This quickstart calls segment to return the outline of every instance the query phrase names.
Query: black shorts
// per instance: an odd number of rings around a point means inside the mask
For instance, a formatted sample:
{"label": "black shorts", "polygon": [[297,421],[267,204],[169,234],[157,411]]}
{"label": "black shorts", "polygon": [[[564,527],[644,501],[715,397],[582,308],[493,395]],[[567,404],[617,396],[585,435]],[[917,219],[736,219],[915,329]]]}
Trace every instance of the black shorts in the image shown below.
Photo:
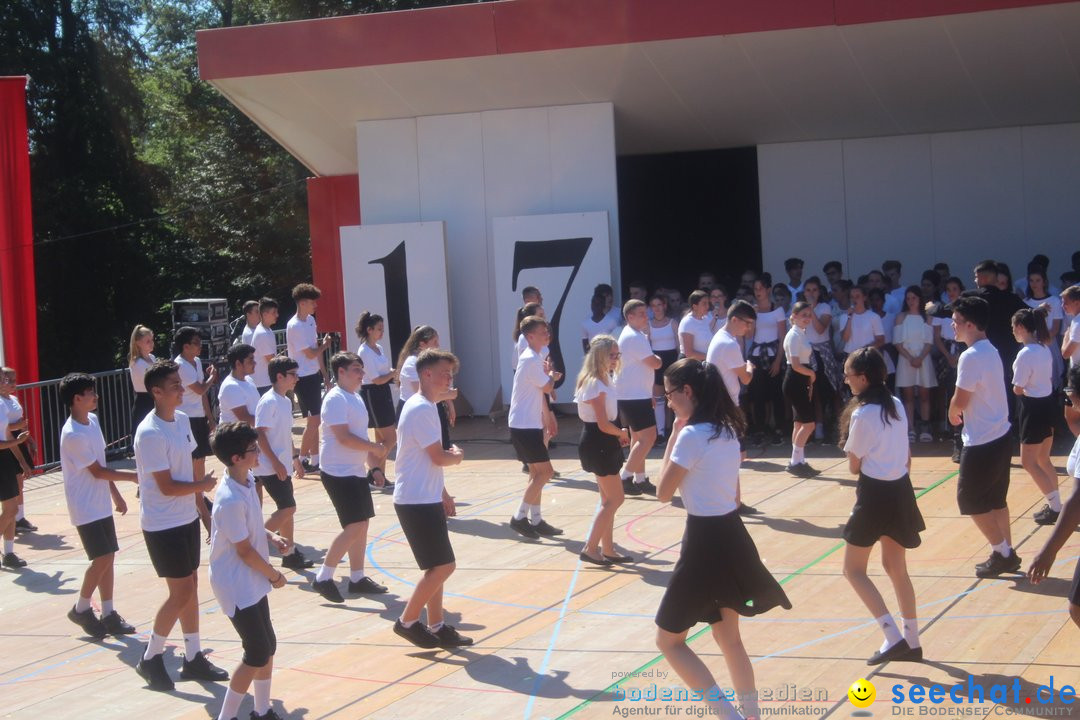
{"label": "black shorts", "polygon": [[1009,488],[1010,466],[1012,451],[1012,438],[1010,432],[1006,432],[1002,437],[980,445],[971,446],[965,445],[961,451],[957,492],[957,500],[960,513],[964,515],[976,515],[1007,507],[1007,493]]}
{"label": "black shorts", "polygon": [[75,527],[78,533],[88,559],[92,561],[97,558],[112,553],[116,553],[119,549],[113,516],[109,516]]}
{"label": "black shorts", "polygon": [[[35,467],[35,461],[30,449],[30,442],[25,442],[17,446],[16,452],[20,453],[25,461],[27,466],[32,469]],[[22,474],[23,470],[21,464],[18,467],[18,473]],[[16,457],[16,462],[19,460]]]}
{"label": "black shorts", "polygon": [[368,413],[368,427],[374,429],[381,429],[394,426],[396,422],[395,412],[390,385],[386,383],[381,385],[373,384],[361,385],[360,392]]}
{"label": "black shorts", "polygon": [[293,392],[299,406],[302,417],[319,416],[321,411],[322,389],[322,376],[318,373],[313,373],[299,378]]}
{"label": "black shorts", "polygon": [[582,468],[586,471],[601,477],[614,475],[618,475],[623,463],[623,454],[618,438],[602,431],[597,423],[584,422],[580,441],[578,447],[578,453]]}
{"label": "black shorts", "polygon": [[619,417],[623,426],[635,432],[641,431],[656,427],[656,420],[651,399],[641,399],[625,400],[619,399],[618,404]]}
{"label": "black shorts", "polygon": [[543,429],[526,429],[510,428],[510,434],[511,442],[516,452],[517,459],[522,463],[529,464],[549,462],[550,458],[547,447],[543,444]]}
{"label": "black shorts", "polygon": [[200,522],[197,518],[190,523],[159,531],[143,531],[144,541],[153,566],[158,576],[165,578],[185,578],[196,572],[199,566],[201,546],[200,535]]}
{"label": "black shorts", "polygon": [[10,449],[0,450],[0,501],[4,501],[16,498],[19,494],[19,490],[17,477],[21,470],[17,460]]}
{"label": "black shorts", "polygon": [[236,609],[230,621],[241,639],[243,650],[242,663],[250,667],[265,667],[276,652],[276,636],[271,620],[267,595],[258,602],[243,609]]}
{"label": "black shorts", "polygon": [[673,349],[669,350],[665,350],[653,351],[662,360],[662,366],[654,371],[654,385],[663,387],[664,383],[663,381],[664,373],[673,363],[677,361],[679,357],[679,353],[678,349]]}
{"label": "black shorts", "polygon": [[296,504],[292,479],[291,476],[284,481],[279,480],[276,474],[272,475],[260,476],[255,477],[257,483],[261,484],[271,499],[275,502],[277,509],[295,508]]}
{"label": "black shorts", "polygon": [[813,404],[811,397],[809,378],[795,371],[789,367],[784,375],[782,390],[785,398],[792,407],[794,420],[799,423],[815,423],[815,416]]}
{"label": "black shorts", "polygon": [[922,544],[919,533],[925,530],[925,523],[918,508],[909,475],[893,481],[885,481],[872,478],[861,473],[857,481],[855,504],[843,531],[843,537],[849,544],[859,547],[872,547],[882,536],[887,536],[905,548],[912,549]]}
{"label": "black shorts", "polygon": [[428,504],[395,504],[394,507],[401,527],[419,568],[425,570],[455,562],[455,556],[450,541],[444,507],[441,502]]}
{"label": "black shorts", "polygon": [[1057,398],[1052,394],[1045,397],[1039,398],[1024,396],[1019,396],[1019,411],[1018,420],[1021,444],[1040,444],[1054,435],[1054,426],[1057,422],[1060,415]]}
{"label": "black shorts", "polygon": [[192,433],[197,445],[191,454],[193,459],[199,459],[207,457],[213,454],[210,444],[209,425],[209,420],[205,417],[191,417],[189,419]]}
{"label": "black shorts", "polygon": [[375,515],[369,484],[366,478],[354,476],[342,477],[330,475],[324,471],[320,471],[320,476],[327,493],[335,509],[342,529],[351,524],[368,520]]}

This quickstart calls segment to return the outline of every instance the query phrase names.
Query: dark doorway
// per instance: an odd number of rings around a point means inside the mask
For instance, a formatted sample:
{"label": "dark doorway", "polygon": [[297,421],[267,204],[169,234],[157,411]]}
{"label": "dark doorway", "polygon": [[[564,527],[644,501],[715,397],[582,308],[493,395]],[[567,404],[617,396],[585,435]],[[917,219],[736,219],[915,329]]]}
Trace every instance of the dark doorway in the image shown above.
{"label": "dark doorway", "polygon": [[760,271],[762,259],[756,147],[620,157],[616,160],[619,198],[622,296],[629,281],[643,281],[651,291],[661,285],[680,289],[685,296],[696,287],[699,272],[712,270],[732,297],[737,287],[741,273],[748,268]]}

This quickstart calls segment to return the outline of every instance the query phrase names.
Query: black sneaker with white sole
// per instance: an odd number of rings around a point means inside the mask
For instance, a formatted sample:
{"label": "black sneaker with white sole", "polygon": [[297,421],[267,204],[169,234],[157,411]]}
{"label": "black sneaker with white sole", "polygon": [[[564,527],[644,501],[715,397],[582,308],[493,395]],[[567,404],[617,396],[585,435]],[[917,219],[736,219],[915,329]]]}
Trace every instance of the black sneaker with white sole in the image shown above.
{"label": "black sneaker with white sole", "polygon": [[311,568],[315,565],[314,561],[307,558],[295,548],[294,551],[281,558],[281,566],[288,569],[298,570]]}
{"label": "black sneaker with white sole", "polygon": [[334,579],[328,579],[321,581],[316,580],[312,584],[312,588],[317,592],[325,599],[331,602],[338,603],[343,603],[344,599]]}
{"label": "black sneaker with white sole", "polygon": [[82,628],[86,635],[98,639],[104,638],[109,633],[102,621],[94,615],[92,608],[88,608],[82,612],[77,612],[74,606],[68,611],[67,618]]}
{"label": "black sneaker with white sole", "polygon": [[529,522],[527,518],[524,517],[519,519],[515,518],[510,519],[510,527],[523,536],[530,539],[538,539],[540,535]]}
{"label": "black sneaker with white sole", "polygon": [[546,537],[550,537],[563,534],[563,530],[552,526],[542,519],[537,524],[530,523],[533,530],[540,535]]}
{"label": "black sneaker with white sole", "polygon": [[643,492],[641,485],[634,482],[632,477],[623,477],[622,479],[623,491],[625,496],[640,496]]}
{"label": "black sneaker with white sole", "polygon": [[1005,573],[1015,572],[1020,569],[1022,563],[1015,550],[1010,550],[1010,555],[1006,557],[995,551],[992,552],[990,557],[986,562],[976,565],[976,576],[980,578],[993,578]]}
{"label": "black sneaker with white sole", "polygon": [[13,552],[3,554],[2,563],[3,567],[14,568],[14,569],[26,567],[28,563],[19,557]]}
{"label": "black sneaker with white sole", "polygon": [[1033,514],[1033,518],[1036,524],[1045,526],[1054,525],[1058,520],[1060,513],[1051,509],[1049,505],[1045,504],[1042,509]]}
{"label": "black sneaker with white sole", "polygon": [[137,631],[135,627],[128,623],[114,610],[108,614],[101,617],[101,621],[109,635],[126,635],[135,634]]}
{"label": "black sneaker with white sole", "polygon": [[374,581],[371,577],[365,576],[361,580],[354,582],[350,580],[348,584],[348,592],[351,594],[382,594],[387,592],[388,588]]}
{"label": "black sneaker with white sole", "polygon": [[229,673],[225,670],[214,665],[207,659],[204,653],[200,651],[191,659],[184,659],[180,673],[180,677],[184,679],[202,680],[209,681],[224,681],[229,679]]}
{"label": "black sneaker with white sole", "polygon": [[657,493],[657,489],[655,485],[651,483],[651,482],[648,476],[640,483],[633,483],[639,488],[643,494],[649,495],[655,497]]}
{"label": "black sneaker with white sole", "polygon": [[430,631],[424,624],[419,621],[414,622],[410,627],[405,627],[399,618],[395,622],[393,630],[398,635],[418,647],[425,649],[433,649],[440,646],[440,641],[439,637]]}
{"label": "black sneaker with white sole", "polygon": [[444,624],[435,634],[439,642],[439,647],[446,648],[464,647],[473,645],[473,639],[460,635],[455,628],[446,624]]}
{"label": "black sneaker with white sole", "polygon": [[16,532],[34,532],[38,530],[37,526],[31,523],[26,517],[16,520],[15,524]]}
{"label": "black sneaker with white sole", "polygon": [[174,690],[175,685],[165,669],[162,654],[158,654],[149,659],[141,658],[136,667],[136,671],[147,683],[150,689],[162,692],[169,692]]}

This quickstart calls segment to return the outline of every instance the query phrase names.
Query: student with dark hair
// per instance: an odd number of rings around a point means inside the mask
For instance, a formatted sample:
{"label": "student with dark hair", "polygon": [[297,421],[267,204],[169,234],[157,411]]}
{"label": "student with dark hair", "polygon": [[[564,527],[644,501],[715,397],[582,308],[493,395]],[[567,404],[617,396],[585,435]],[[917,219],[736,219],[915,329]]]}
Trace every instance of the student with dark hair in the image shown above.
{"label": "student with dark hair", "polygon": [[699,273],[697,286],[696,289],[704,291],[707,295],[711,290],[717,286],[717,279],[714,273],[710,271],[704,271]]}
{"label": "student with dark hair", "polygon": [[784,419],[784,409],[782,388],[784,356],[782,342],[787,330],[787,320],[785,311],[774,303],[771,294],[771,278],[768,273],[764,273],[753,283],[753,288],[757,317],[751,342],[747,354],[755,367],[753,378],[749,387],[750,407],[750,434],[755,445],[764,444],[767,433],[772,444],[777,445],[783,442],[779,428]]}
{"label": "student with dark hair", "polygon": [[541,305],[543,304],[542,294],[539,289],[533,286],[526,286],[521,290],[522,301],[523,305],[534,303]]}
{"label": "student with dark hair", "polygon": [[[985,331],[988,340],[998,352],[1004,368],[1003,387],[1011,385],[1012,365],[1019,348],[1012,334],[1011,317],[1019,310],[1027,306],[1012,290],[1004,291],[998,288],[999,264],[992,260],[986,260],[978,264],[975,269],[976,288],[963,292],[962,297],[979,297],[988,303],[988,312]],[[1010,404],[1010,416],[1012,411]]]}
{"label": "student with dark hair", "polygon": [[[15,436],[8,421],[9,407],[6,403],[0,402],[0,533],[3,537],[4,547],[2,562],[3,567],[18,568],[25,567],[27,563],[14,553],[14,541],[21,490],[18,478],[22,468],[15,453],[21,453],[21,446],[30,441],[30,434],[25,430],[20,431]],[[0,383],[6,383],[6,380],[0,377]]]}
{"label": "student with dark hair", "polygon": [[303,478],[304,472],[294,445],[292,431],[293,415],[292,402],[287,394],[295,389],[298,378],[297,362],[286,356],[277,356],[269,362],[269,374],[272,384],[271,389],[258,399],[251,426],[256,430],[260,452],[254,471],[257,486],[261,486],[274,502],[276,508],[265,523],[265,528],[284,537],[289,544],[282,556],[281,565],[286,568],[300,570],[312,567],[315,563],[303,555],[294,543],[294,519],[296,504],[292,476]]}
{"label": "student with dark hair", "polygon": [[251,344],[255,350],[255,368],[250,377],[260,396],[264,395],[270,389],[271,383],[268,373],[268,364],[270,360],[277,356],[277,341],[272,327],[278,321],[279,313],[278,303],[272,298],[264,297],[259,302],[260,324],[253,330]]}
{"label": "student with dark hair", "polygon": [[[920,286],[909,286],[903,296],[904,310],[895,320],[893,343],[899,355],[896,371],[895,385],[901,392],[907,417],[909,441],[930,442],[934,439],[930,432],[930,399],[932,390],[937,387],[936,375],[929,355],[933,346],[933,326],[927,316]],[[916,425],[914,409],[916,391],[918,395],[920,424]]]}
{"label": "student with dark hair", "polygon": [[[965,347],[957,338],[951,316],[935,313],[933,320],[934,343],[938,351],[935,361],[936,369],[936,377],[940,390],[940,408],[942,416],[952,436],[954,446],[952,458],[953,463],[959,463],[962,444],[960,428],[949,423],[947,407],[950,403],[955,389],[956,371],[960,355]],[[963,283],[959,278],[951,277],[945,282],[945,293],[942,305],[946,307],[959,300],[964,289]]]}
{"label": "student with dark hair", "polygon": [[709,315],[711,307],[708,294],[701,290],[696,290],[690,293],[689,300],[690,311],[679,321],[679,343],[681,356],[688,357],[703,361],[713,334]]}
{"label": "student with dark hair", "polygon": [[647,285],[643,282],[634,280],[630,282],[627,287],[628,289],[628,300],[638,300],[645,302],[648,297],[648,290]]}
{"label": "student with dark hair", "polygon": [[896,260],[885,260],[881,267],[883,273],[888,281],[889,286],[886,290],[888,295],[892,297],[895,304],[901,309],[896,312],[901,312],[904,307],[904,297],[906,290],[902,282],[902,267],[900,262]]}
{"label": "student with dark hair", "polygon": [[[35,439],[31,436],[11,452],[18,466],[17,479],[19,490],[15,528],[17,533],[35,531],[39,529],[25,517],[24,498],[23,488],[26,478],[32,474],[37,448]],[[27,419],[16,393],[17,377],[15,369],[6,366],[0,369],[0,402],[6,405],[8,429],[11,436],[24,431],[29,432]]]}
{"label": "student with dark hair", "polygon": [[[82,373],[73,373],[64,377],[59,386],[60,398],[70,413],[60,433],[60,459],[68,511],[90,563],[84,574],[77,601],[68,613],[68,618],[83,629],[88,636],[100,639],[109,634],[126,635],[137,631],[116,612],[113,603],[115,554],[119,551],[115,525],[112,515],[114,504],[116,512],[126,515],[127,505],[114,483],[123,481],[138,482],[137,473],[113,470],[107,467],[105,442],[96,413],[98,398],[93,377]],[[90,600],[96,589],[101,605],[100,618],[94,615]]]}
{"label": "student with dark hair", "polygon": [[[843,533],[846,544],[844,574],[885,635],[884,644],[866,661],[869,666],[896,660],[921,662],[922,652],[919,636],[915,593],[906,565],[906,550],[919,547],[925,524],[917,505],[910,477],[910,448],[905,433],[908,426],[903,406],[887,389],[885,360],[875,348],[865,347],[852,352],[845,362],[845,378],[853,394],[841,419],[841,438],[851,473],[857,475],[856,501]],[[870,553],[878,542],[881,546],[882,564],[893,586],[901,612],[902,625],[899,630],[881,594],[866,572]]]}
{"label": "student with dark hair", "polygon": [[662,366],[662,359],[653,351],[647,332],[649,322],[644,302],[631,300],[624,304],[623,311],[626,323],[618,339],[621,360],[615,386],[621,425],[630,429],[631,446],[621,473],[624,495],[636,496],[643,494],[655,495],[656,489],[645,473],[645,459],[657,439],[656,418],[653,406],[653,386],[656,370]]}
{"label": "student with dark hair", "polygon": [[609,315],[606,308],[606,298],[604,294],[597,292],[592,297],[590,303],[590,314],[582,321],[582,341],[583,351],[587,353],[589,344],[594,337],[605,334],[613,334],[618,326],[618,321]]}
{"label": "student with dark hair", "polygon": [[221,610],[229,619],[241,640],[243,655],[225,694],[217,720],[234,720],[248,688],[254,685],[254,709],[249,717],[253,720],[281,720],[270,706],[271,676],[277,641],[271,619],[267,597],[271,589],[284,587],[286,580],[283,574],[269,564],[269,542],[283,552],[289,543],[263,527],[261,506],[256,493],[252,470],[259,459],[258,434],[245,422],[221,423],[215,432],[212,443],[216,457],[225,465],[226,470],[214,502],[208,575],[210,584]]}
{"label": "student with dark hair", "polygon": [[830,287],[834,284],[844,279],[842,264],[838,261],[833,260],[833,261],[826,262],[822,269],[822,271]]}
{"label": "student with dark hair", "polygon": [[238,341],[243,344],[252,345],[254,333],[261,322],[260,305],[259,300],[247,300],[243,306],[243,313],[245,321],[245,326],[243,329]]}
{"label": "student with dark hair", "polygon": [[[679,358],[679,340],[678,335],[679,321],[668,313],[667,297],[660,293],[656,293],[649,302],[649,310],[648,333],[653,353],[662,360],[660,367],[654,370],[653,389],[653,409],[658,435],[657,443],[665,443],[667,439],[668,423],[667,409],[663,394],[663,372]],[[613,388],[613,398],[617,394]]]}
{"label": "student with dark hair", "polygon": [[174,685],[164,666],[163,651],[170,632],[179,620],[184,636],[184,659],[181,678],[219,681],[228,679],[228,674],[210,663],[202,652],[199,631],[199,605],[197,589],[197,571],[200,560],[199,516],[205,509],[201,494],[214,488],[216,481],[212,473],[196,480],[192,468],[196,445],[188,416],[180,410],[185,392],[178,363],[159,359],[145,374],[146,387],[153,397],[156,409],[139,424],[134,441],[141,510],[140,521],[147,552],[158,576],[164,579],[168,588],[168,596],[157,612],[149,640],[136,670],[154,690],[171,691]]}
{"label": "student with dark hair", "polygon": [[957,496],[960,513],[969,516],[992,547],[992,552],[987,561],[976,565],[976,577],[987,578],[1018,570],[1022,562],[1011,545],[1011,527],[1007,501],[1011,453],[1010,425],[1000,355],[987,338],[986,328],[990,317],[990,305],[980,297],[963,297],[952,306],[957,338],[968,346],[959,359],[955,393],[949,408],[950,422],[954,425],[963,424],[963,448],[961,452]]}
{"label": "student with dark hair", "polygon": [[[384,337],[384,320],[380,315],[365,311],[358,320],[355,330],[361,344],[358,353],[365,370],[360,392],[368,413],[369,428],[374,430],[375,440],[385,446],[388,455],[397,443],[396,424],[396,415],[391,388],[391,384],[398,381],[398,373],[393,366],[393,360],[378,342]],[[381,488],[385,491],[392,490],[394,484],[386,478],[385,471],[386,455],[382,460],[369,469],[369,483],[374,484],[376,471],[382,476]]]}
{"label": "student with dark hair", "polygon": [[[204,375],[204,367],[200,356],[202,340],[198,330],[185,326],[176,331],[174,350],[177,354],[174,360],[178,367],[178,373],[184,387],[184,393],[178,409],[187,416],[196,445],[192,452],[193,483],[205,475],[205,458],[212,454],[209,439],[215,423],[210,409],[208,393],[218,378],[216,368],[211,362]],[[197,504],[200,517],[208,534],[210,529],[210,510],[200,502]]]}
{"label": "student with dark hair", "polygon": [[1034,514],[1034,521],[1040,525],[1053,525],[1057,520],[1062,506],[1058,488],[1057,471],[1050,457],[1053,442],[1054,430],[1058,415],[1058,400],[1052,389],[1053,359],[1048,345],[1050,338],[1045,319],[1046,307],[1034,310],[1026,308],[1017,312],[1012,319],[1014,336],[1022,346],[1014,362],[1012,391],[1019,399],[1020,452],[1022,465],[1046,499],[1046,505]]}
{"label": "student with dark hair", "polygon": [[788,282],[784,284],[788,288],[791,298],[796,298],[802,292],[803,286],[803,279],[804,261],[800,258],[793,257],[785,260],[784,269],[788,276]]}
{"label": "student with dark hair", "polygon": [[604,310],[607,323],[615,323],[616,328],[620,324],[622,320],[619,308],[615,307],[614,300],[614,291],[612,285],[605,283],[600,283],[594,289],[594,293],[602,296],[604,300]]}
{"label": "student with dark hair", "polygon": [[[473,640],[460,635],[455,628],[445,622],[443,611],[444,584],[456,567],[456,560],[448,533],[447,518],[456,515],[455,503],[446,490],[443,468],[461,463],[464,455],[459,447],[444,448],[435,404],[450,391],[458,361],[452,353],[433,348],[424,350],[417,359],[416,366],[420,387],[408,400],[402,410],[399,427],[400,443],[397,460],[398,482],[394,489],[394,507],[401,527],[418,566],[424,572],[393,628],[395,633],[421,648],[472,646]],[[420,622],[420,612],[427,607],[427,626]]]}
{"label": "student with dark hair", "polygon": [[1064,317],[1062,302],[1056,288],[1050,287],[1044,266],[1038,265],[1033,261],[1029,268],[1025,285],[1024,302],[1030,308],[1035,309],[1046,306],[1046,322],[1049,333],[1049,340],[1046,345],[1050,351],[1053,364],[1052,382],[1055,391],[1060,390],[1065,373],[1065,366],[1061,356],[1060,339]]}
{"label": "student with dark hair", "polygon": [[680,555],[656,614],[656,645],[688,688],[706,695],[713,710],[727,717],[737,717],[734,708],[723,700],[709,667],[686,644],[687,631],[701,621],[711,625],[713,636],[722,652],[745,717],[759,717],[753,669],[739,632],[739,615],[755,616],[778,606],[790,609],[791,603],[765,566],[737,511],[736,491],[740,456],[738,437],[745,430],[743,417],[724,386],[719,372],[712,364],[686,358],[672,365],[665,373],[665,393],[676,416],[672,440],[666,448],[657,498],[668,503],[677,489],[686,507],[687,521]]}
{"label": "student with dark hair", "polygon": [[791,328],[784,337],[784,353],[789,362],[782,386],[784,396],[791,407],[794,420],[792,434],[792,452],[787,471],[799,477],[811,477],[819,474],[805,460],[805,445],[814,431],[815,417],[812,395],[817,375],[810,365],[813,349],[806,335],[812,316],[810,305],[804,301],[799,301],[793,306],[791,316]]}
{"label": "student with dark hair", "polygon": [[1080,319],[1080,285],[1072,285],[1063,290],[1060,295],[1063,312],[1072,318],[1062,339],[1061,352],[1063,359],[1068,361],[1071,367],[1080,366]]}
{"label": "student with dark hair", "polygon": [[[349,558],[350,572],[348,588],[350,594],[370,593],[374,594],[385,593],[388,589],[364,574],[364,559],[369,522],[375,513],[365,466],[372,468],[386,456],[386,446],[368,441],[368,420],[366,408],[358,393],[364,376],[364,365],[359,356],[350,352],[338,352],[331,359],[331,367],[336,383],[323,399],[320,418],[322,423],[321,444],[322,464],[320,474],[324,487],[336,511],[342,530],[330,544],[312,587],[330,602],[344,602],[334,578],[337,565],[347,552]],[[376,477],[376,488],[383,483]]]}
{"label": "student with dark hair", "polygon": [[298,363],[298,379],[294,392],[302,417],[307,418],[300,445],[301,462],[306,472],[318,472],[320,460],[319,416],[322,398],[322,390],[324,383],[328,389],[332,382],[325,366],[323,355],[331,344],[331,337],[328,333],[319,339],[314,313],[321,293],[316,286],[302,282],[293,288],[292,297],[296,304],[296,313],[286,325],[287,354]]}
{"label": "student with dark hair", "polygon": [[839,407],[838,399],[843,386],[843,373],[842,366],[837,360],[831,336],[832,324],[832,309],[820,280],[815,275],[804,282],[803,295],[810,308],[810,322],[806,329],[806,338],[810,344],[812,352],[809,365],[816,373],[813,396],[815,419],[814,438],[823,442],[825,438],[825,408],[832,406]]}
{"label": "student with dark hair", "polygon": [[231,372],[221,381],[218,391],[218,403],[221,423],[244,422],[253,427],[255,422],[255,411],[260,398],[259,394],[253,383],[249,382],[248,378],[254,370],[255,360],[255,349],[251,345],[240,343],[230,347],[226,356],[226,363]]}
{"label": "student with dark hair", "polygon": [[792,304],[793,298],[790,288],[786,283],[776,283],[772,288],[771,293],[774,304],[780,308],[786,316],[790,314],[790,309]]}

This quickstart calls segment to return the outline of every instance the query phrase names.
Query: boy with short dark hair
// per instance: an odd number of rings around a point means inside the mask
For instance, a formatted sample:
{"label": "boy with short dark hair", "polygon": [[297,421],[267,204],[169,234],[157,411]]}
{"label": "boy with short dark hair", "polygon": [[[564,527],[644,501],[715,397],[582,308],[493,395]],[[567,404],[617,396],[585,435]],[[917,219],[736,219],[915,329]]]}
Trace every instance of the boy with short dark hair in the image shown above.
{"label": "boy with short dark hair", "polygon": [[254,332],[261,322],[261,318],[259,310],[259,300],[249,300],[243,304],[243,311],[245,322],[245,326],[240,337],[239,341],[244,344],[251,345]]}
{"label": "boy with short dark hair", "polygon": [[[184,394],[178,407],[188,418],[192,435],[196,444],[192,452],[192,479],[196,482],[205,475],[205,458],[212,453],[209,440],[215,424],[210,407],[208,393],[217,379],[216,368],[211,362],[205,372],[201,357],[202,337],[196,328],[185,326],[177,330],[174,341],[174,350],[177,354],[174,360],[178,367],[178,373],[184,387]],[[196,499],[200,517],[208,534],[210,529],[210,514],[200,495]]]}
{"label": "boy with short dark hair", "polygon": [[[16,435],[8,420],[12,409],[7,403],[0,402],[0,533],[3,537],[4,553],[1,562],[4,567],[17,568],[25,567],[27,563],[14,553],[14,544],[21,490],[19,479],[22,467],[16,454],[21,454],[23,445],[31,439],[29,433],[23,430]],[[0,376],[0,383],[6,384],[7,380]]]}
{"label": "boy with short dark hair", "polygon": [[296,314],[288,321],[286,333],[288,356],[298,363],[298,380],[294,391],[301,413],[306,423],[300,445],[301,463],[305,471],[318,472],[320,461],[319,417],[321,408],[323,386],[330,387],[331,383],[325,366],[323,354],[330,347],[331,337],[327,333],[320,341],[314,316],[321,293],[317,286],[307,283],[300,283],[292,289],[292,297],[296,304]]}
{"label": "boy with short dark hair", "polygon": [[260,323],[253,331],[250,344],[255,348],[255,368],[250,377],[260,396],[266,393],[271,385],[268,374],[268,362],[277,356],[277,343],[273,328],[278,320],[279,308],[277,301],[272,298],[264,297],[259,302],[259,309]]}
{"label": "boy with short dark hair", "polygon": [[[20,489],[16,519],[16,533],[36,531],[38,528],[25,517],[23,488],[25,479],[31,475],[34,464],[34,457],[36,453],[36,444],[32,435],[13,452],[20,469],[17,479]],[[0,398],[8,407],[8,429],[13,433],[24,431],[29,432],[27,419],[21,404],[16,394],[16,370],[6,366],[0,369],[3,374],[0,384]]]}
{"label": "boy with short dark hair", "polygon": [[218,391],[218,403],[221,423],[232,422],[244,422],[253,427],[255,410],[259,400],[259,394],[253,383],[247,380],[254,368],[254,347],[245,343],[239,343],[229,348],[226,357],[226,363],[230,371],[220,384]]}
{"label": "boy with short dark hair", "polygon": [[[123,481],[138,482],[137,473],[108,469],[106,462],[106,446],[95,411],[99,405],[94,379],[85,373],[73,373],[64,377],[59,385],[60,399],[71,412],[60,433],[60,459],[69,516],[78,533],[90,563],[85,573],[76,603],[68,613],[68,618],[83,629],[88,636],[100,639],[108,635],[127,635],[137,631],[116,612],[113,606],[114,569],[115,554],[119,550],[114,520],[112,516],[113,506],[122,515],[127,513],[127,504],[113,483]],[[91,606],[91,596],[96,589],[99,593],[101,618],[96,617]]]}
{"label": "boy with short dark hair", "polygon": [[212,443],[215,455],[227,468],[216,495],[212,516],[211,544],[208,577],[217,601],[240,637],[244,653],[226,692],[217,720],[234,720],[248,688],[254,683],[254,709],[249,717],[253,720],[280,720],[280,716],[270,707],[270,690],[273,661],[276,650],[276,635],[272,624],[267,597],[272,588],[281,588],[287,583],[284,575],[269,564],[269,541],[282,551],[289,545],[286,540],[263,527],[261,508],[255,490],[255,482],[252,471],[259,457],[258,434],[245,422],[231,422],[220,425],[215,432]]}
{"label": "boy with short dark hair", "polygon": [[792,298],[796,298],[802,290],[803,284],[802,275],[803,277],[804,262],[801,258],[794,257],[786,259],[784,264],[785,270],[790,280],[784,285],[789,289]]}

